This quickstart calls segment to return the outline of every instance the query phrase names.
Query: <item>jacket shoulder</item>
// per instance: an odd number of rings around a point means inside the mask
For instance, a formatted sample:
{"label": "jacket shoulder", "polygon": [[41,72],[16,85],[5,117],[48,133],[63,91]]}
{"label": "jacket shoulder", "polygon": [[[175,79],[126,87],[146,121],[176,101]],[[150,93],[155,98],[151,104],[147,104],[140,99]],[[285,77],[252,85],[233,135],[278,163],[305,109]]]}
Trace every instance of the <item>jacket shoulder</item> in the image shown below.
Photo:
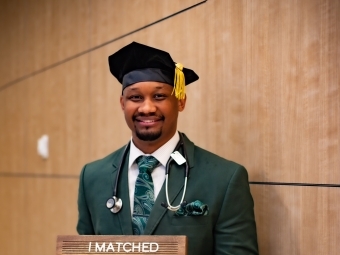
{"label": "jacket shoulder", "polygon": [[244,168],[243,166],[235,162],[222,157],[214,153],[200,147],[196,145],[183,133],[182,133],[184,140],[184,142],[187,148],[187,152],[189,157],[189,163],[194,165],[197,166],[214,166],[219,168],[223,168],[234,169]]}
{"label": "jacket shoulder", "polygon": [[111,169],[112,167],[112,165],[118,164],[120,160],[126,146],[126,145],[122,147],[113,152],[106,156],[100,159],[88,163],[83,167],[85,168],[87,173],[93,171],[97,171],[101,169]]}
{"label": "jacket shoulder", "polygon": [[226,166],[236,168],[244,167],[242,165],[238,163],[222,157],[212,152],[206,150],[200,147],[195,145],[195,160],[197,160],[201,162],[204,161],[207,163],[210,163],[216,165]]}

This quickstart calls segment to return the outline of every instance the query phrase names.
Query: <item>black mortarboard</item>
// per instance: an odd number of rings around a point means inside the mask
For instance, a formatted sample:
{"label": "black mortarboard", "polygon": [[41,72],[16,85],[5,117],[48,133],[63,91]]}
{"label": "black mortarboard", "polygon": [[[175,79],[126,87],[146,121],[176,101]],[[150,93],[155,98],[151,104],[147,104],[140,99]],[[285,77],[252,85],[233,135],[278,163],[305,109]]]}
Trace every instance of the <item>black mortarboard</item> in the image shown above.
{"label": "black mortarboard", "polygon": [[163,82],[175,87],[174,88],[176,98],[184,98],[185,94],[185,86],[195,81],[199,78],[193,70],[184,68],[182,64],[173,61],[169,53],[152,47],[135,42],[133,42],[119,50],[108,58],[110,71],[123,86],[123,90],[128,86],[138,82],[151,81]]}

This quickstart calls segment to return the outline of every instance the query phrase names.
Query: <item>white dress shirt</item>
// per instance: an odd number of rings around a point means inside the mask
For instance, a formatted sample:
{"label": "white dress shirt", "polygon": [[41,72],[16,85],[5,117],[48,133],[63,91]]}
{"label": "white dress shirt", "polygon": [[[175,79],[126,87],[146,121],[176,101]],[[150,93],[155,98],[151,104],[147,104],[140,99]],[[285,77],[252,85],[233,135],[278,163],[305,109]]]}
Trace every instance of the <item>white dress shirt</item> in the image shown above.
{"label": "white dress shirt", "polygon": [[166,143],[154,152],[151,154],[145,154],[136,147],[133,142],[131,137],[130,150],[128,170],[129,194],[130,202],[131,214],[132,216],[134,204],[134,198],[135,184],[139,171],[137,163],[135,161],[139,156],[144,155],[148,156],[151,155],[157,159],[161,163],[153,170],[151,175],[153,180],[154,186],[154,195],[156,199],[160,191],[165,179],[165,170],[166,164],[170,157],[170,155],[174,150],[180,139],[177,131],[174,136]]}

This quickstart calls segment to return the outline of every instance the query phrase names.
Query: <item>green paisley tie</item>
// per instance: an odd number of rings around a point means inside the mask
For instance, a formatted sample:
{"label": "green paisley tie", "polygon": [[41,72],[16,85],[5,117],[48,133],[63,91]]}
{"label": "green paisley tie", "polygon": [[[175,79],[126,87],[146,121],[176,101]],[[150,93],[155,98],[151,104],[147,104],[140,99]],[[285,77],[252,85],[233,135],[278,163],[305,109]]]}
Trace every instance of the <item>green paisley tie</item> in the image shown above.
{"label": "green paisley tie", "polygon": [[154,187],[152,178],[151,173],[155,167],[159,164],[158,160],[151,156],[141,156],[136,159],[139,169],[139,174],[137,178],[135,186],[134,201],[134,205],[132,221],[133,233],[135,235],[139,235],[143,234],[149,216],[151,211],[154,204]]}

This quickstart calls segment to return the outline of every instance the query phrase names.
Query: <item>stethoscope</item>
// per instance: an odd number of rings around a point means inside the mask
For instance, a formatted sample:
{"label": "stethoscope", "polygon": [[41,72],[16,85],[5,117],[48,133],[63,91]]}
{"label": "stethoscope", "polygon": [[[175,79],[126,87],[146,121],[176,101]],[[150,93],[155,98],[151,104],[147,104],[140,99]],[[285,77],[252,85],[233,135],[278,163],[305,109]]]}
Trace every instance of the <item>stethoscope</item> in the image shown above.
{"label": "stethoscope", "polygon": [[[168,178],[170,166],[175,159],[171,156],[168,161],[166,165],[165,174],[165,189],[167,204],[163,202],[161,205],[171,211],[176,211],[180,208],[183,203],[186,191],[188,175],[189,175],[189,164],[187,156],[186,149],[184,145],[182,134],[179,132],[180,141],[178,143],[174,151],[174,152],[178,152],[178,151],[181,146],[184,154],[185,166],[185,172],[184,187],[182,197],[180,203],[176,206],[172,206],[170,203],[168,193]],[[114,187],[113,192],[113,197],[108,199],[106,203],[107,208],[113,213],[118,213],[121,209],[123,204],[121,199],[117,197],[117,189],[119,180],[119,176],[126,157],[130,147],[130,141],[125,147],[123,153],[119,166],[117,173]]]}

